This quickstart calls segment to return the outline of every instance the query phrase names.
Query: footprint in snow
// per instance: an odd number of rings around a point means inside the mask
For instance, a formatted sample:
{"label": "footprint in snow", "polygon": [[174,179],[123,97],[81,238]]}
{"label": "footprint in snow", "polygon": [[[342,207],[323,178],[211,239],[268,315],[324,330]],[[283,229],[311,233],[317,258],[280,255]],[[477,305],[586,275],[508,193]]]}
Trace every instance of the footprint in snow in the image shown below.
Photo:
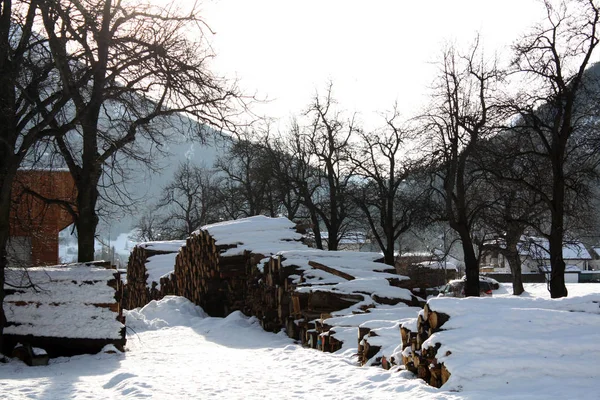
{"label": "footprint in snow", "polygon": [[112,388],[117,385],[123,381],[127,379],[136,377],[137,375],[129,373],[119,373],[113,377],[104,385],[103,386],[104,389],[108,389]]}

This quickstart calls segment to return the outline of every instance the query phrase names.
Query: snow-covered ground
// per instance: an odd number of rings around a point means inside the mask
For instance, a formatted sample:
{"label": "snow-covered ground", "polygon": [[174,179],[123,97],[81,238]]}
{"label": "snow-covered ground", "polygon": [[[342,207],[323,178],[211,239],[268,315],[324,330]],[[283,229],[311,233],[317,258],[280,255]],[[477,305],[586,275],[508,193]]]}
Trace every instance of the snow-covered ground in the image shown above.
{"label": "snow-covered ground", "polygon": [[[353,356],[356,348],[345,346],[341,353],[329,354],[303,348],[284,335],[264,332],[255,319],[235,313],[226,318],[209,318],[198,308],[182,298],[170,297],[127,314],[128,336],[127,353],[89,355],[55,359],[46,367],[28,367],[16,359],[0,366],[0,399],[100,399],[123,398],[188,399],[286,399],[290,398],[371,399],[600,399],[600,368],[590,371],[584,379],[592,379],[583,386],[581,380],[563,380],[553,372],[579,368],[578,354],[557,360],[548,346],[541,346],[536,358],[529,353],[530,361],[540,364],[546,355],[552,363],[534,369],[538,375],[530,377],[531,385],[500,385],[506,380],[502,374],[486,376],[484,381],[489,385],[466,384],[455,391],[430,387],[410,373],[371,367],[358,367]],[[600,293],[600,284],[576,284],[567,286],[573,296]],[[540,297],[549,298],[544,285],[525,285],[529,291],[523,303]],[[569,346],[596,351],[594,343],[587,337],[582,343],[563,343]],[[509,285],[504,285],[495,297],[509,297]],[[561,344],[561,338],[549,334],[547,338]],[[506,335],[519,326],[505,326]],[[482,342],[486,338],[474,338]],[[550,371],[546,377],[542,371]]]}

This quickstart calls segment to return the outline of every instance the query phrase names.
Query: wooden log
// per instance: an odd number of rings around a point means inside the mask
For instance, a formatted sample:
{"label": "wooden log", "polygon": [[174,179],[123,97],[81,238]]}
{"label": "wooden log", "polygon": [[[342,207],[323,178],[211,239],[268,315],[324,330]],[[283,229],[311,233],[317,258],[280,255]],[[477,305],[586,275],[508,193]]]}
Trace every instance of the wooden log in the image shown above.
{"label": "wooden log", "polygon": [[429,314],[428,315],[428,320],[429,324],[433,331],[439,330],[444,323],[448,321],[450,317],[446,314],[430,310]]}
{"label": "wooden log", "polygon": [[317,310],[321,312],[328,312],[340,310],[347,308],[359,302],[364,300],[364,295],[348,294],[326,291],[317,290],[309,293],[308,298],[308,308],[312,310]]}
{"label": "wooden log", "polygon": [[442,384],[441,371],[441,366],[439,365],[434,365],[429,368],[430,376],[429,381],[428,383],[432,386],[439,388]]}
{"label": "wooden log", "polygon": [[441,384],[440,386],[446,383],[450,377],[451,374],[450,373],[444,364],[442,362],[441,367]]}
{"label": "wooden log", "polygon": [[356,278],[355,277],[346,273],[313,261],[309,261],[308,264],[312,267],[316,269],[322,270],[329,273],[345,279],[348,280],[353,280]]}
{"label": "wooden log", "polygon": [[366,335],[370,332],[370,328],[366,327],[358,327],[358,341],[360,345],[360,343]]}
{"label": "wooden log", "polygon": [[425,364],[420,364],[417,368],[417,376],[421,379],[426,380],[424,381],[429,381],[431,375],[429,367]]}
{"label": "wooden log", "polygon": [[402,348],[403,349],[404,349],[409,346],[410,346],[410,335],[411,331],[405,328],[401,327],[400,328]]}

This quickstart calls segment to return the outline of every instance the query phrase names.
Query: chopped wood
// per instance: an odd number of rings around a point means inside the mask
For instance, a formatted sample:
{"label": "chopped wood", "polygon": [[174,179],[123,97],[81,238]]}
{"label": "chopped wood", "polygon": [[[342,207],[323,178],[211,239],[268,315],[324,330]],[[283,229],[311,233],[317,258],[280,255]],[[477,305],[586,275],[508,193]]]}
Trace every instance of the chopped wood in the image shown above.
{"label": "chopped wood", "polygon": [[450,317],[446,314],[433,311],[430,311],[428,317],[428,321],[430,326],[434,331],[439,330],[444,323],[448,321]]}
{"label": "chopped wood", "polygon": [[329,273],[337,276],[347,280],[353,280],[356,278],[355,277],[351,275],[335,269],[313,261],[309,261],[308,264],[312,267],[316,269],[322,270]]}
{"label": "chopped wood", "polygon": [[[409,345],[411,348],[411,355],[407,357],[403,355],[402,361],[406,369],[414,373],[432,386],[439,387],[446,383],[450,376],[450,372],[443,363],[438,362],[437,353],[441,346],[441,342],[427,348],[423,348],[424,343],[450,319],[449,315],[431,309],[430,304],[426,304],[422,312],[417,317],[416,332],[413,332],[409,329],[405,327],[400,328],[402,343],[402,349],[405,350]],[[450,355],[451,351],[447,351],[446,356]]]}

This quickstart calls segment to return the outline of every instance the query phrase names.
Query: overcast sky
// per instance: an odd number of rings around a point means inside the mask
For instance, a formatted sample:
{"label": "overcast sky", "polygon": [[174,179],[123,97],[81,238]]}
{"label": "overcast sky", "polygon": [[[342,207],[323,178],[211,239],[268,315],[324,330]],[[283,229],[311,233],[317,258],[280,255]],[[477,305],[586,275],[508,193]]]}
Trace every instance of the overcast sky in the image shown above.
{"label": "overcast sky", "polygon": [[296,1],[272,0],[206,0],[200,5],[207,22],[215,33],[211,40],[216,56],[212,66],[216,73],[239,79],[241,87],[247,92],[269,97],[273,101],[258,108],[257,112],[284,119],[306,107],[316,90],[322,92],[330,79],[334,85],[334,94],[343,108],[359,112],[367,123],[374,121],[374,112],[389,110],[397,99],[405,117],[415,113],[424,105],[429,86],[435,74],[433,62],[440,59],[441,50],[445,44],[451,42],[467,48],[479,31],[487,55],[505,49],[529,26],[543,18],[541,4],[535,0],[503,0],[355,1],[312,0]]}

